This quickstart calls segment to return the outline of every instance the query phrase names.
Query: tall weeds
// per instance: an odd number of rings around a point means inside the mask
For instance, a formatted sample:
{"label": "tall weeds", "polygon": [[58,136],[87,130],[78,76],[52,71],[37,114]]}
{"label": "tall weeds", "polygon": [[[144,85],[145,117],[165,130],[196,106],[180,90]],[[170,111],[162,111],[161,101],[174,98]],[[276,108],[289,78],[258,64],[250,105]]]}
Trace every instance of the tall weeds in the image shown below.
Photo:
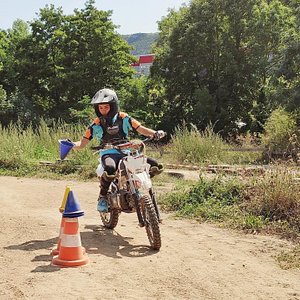
{"label": "tall weeds", "polygon": [[[59,145],[58,140],[68,138],[72,140],[77,140],[81,138],[86,128],[82,125],[68,125],[60,122],[54,123],[50,126],[47,125],[45,121],[41,121],[40,125],[35,130],[29,125],[25,130],[20,123],[10,124],[6,129],[0,125],[0,160],[9,164],[10,161],[12,164],[19,163],[31,163],[40,160],[47,160],[56,161],[59,157]],[[88,161],[91,157],[91,152],[86,150],[81,153],[73,153],[74,158],[79,162],[83,162]]]}
{"label": "tall weeds", "polygon": [[222,161],[223,155],[222,149],[225,145],[221,138],[218,134],[214,133],[212,126],[208,126],[203,132],[198,131],[195,127],[188,131],[187,127],[177,128],[174,135],[172,137],[172,152],[176,160],[182,163],[192,163],[197,164],[206,162],[215,163]]}
{"label": "tall weeds", "polygon": [[256,215],[262,216],[264,218],[271,221],[286,221],[291,225],[300,228],[300,186],[295,181],[292,174],[286,170],[279,170],[268,173],[262,178],[260,178],[254,182],[250,186],[247,192],[247,198],[249,199],[245,204],[246,209]]}
{"label": "tall weeds", "polygon": [[[200,165],[205,163],[214,164],[218,163],[237,164],[247,164],[256,162],[261,156],[261,152],[235,151],[236,146],[234,147],[223,141],[223,140],[219,134],[214,132],[212,124],[203,131],[199,131],[194,127],[190,130],[185,126],[176,129],[171,141],[170,149],[172,153],[172,159],[180,163],[184,163]],[[240,145],[238,150],[243,150],[243,148],[249,148],[249,143]]]}

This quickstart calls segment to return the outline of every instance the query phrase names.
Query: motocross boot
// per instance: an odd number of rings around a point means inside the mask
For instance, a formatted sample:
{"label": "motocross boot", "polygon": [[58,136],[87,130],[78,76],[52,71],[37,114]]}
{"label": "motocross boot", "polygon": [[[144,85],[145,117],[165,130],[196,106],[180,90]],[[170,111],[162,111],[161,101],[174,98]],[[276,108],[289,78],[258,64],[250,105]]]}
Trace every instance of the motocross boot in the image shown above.
{"label": "motocross boot", "polygon": [[151,178],[162,173],[164,169],[162,164],[158,164],[157,166],[152,166],[149,171],[150,177]]}
{"label": "motocross boot", "polygon": [[109,189],[110,183],[114,180],[116,176],[114,175],[108,175],[106,171],[105,170],[102,176],[101,175],[100,184],[100,193],[98,199],[97,210],[100,212],[108,212],[107,194]]}

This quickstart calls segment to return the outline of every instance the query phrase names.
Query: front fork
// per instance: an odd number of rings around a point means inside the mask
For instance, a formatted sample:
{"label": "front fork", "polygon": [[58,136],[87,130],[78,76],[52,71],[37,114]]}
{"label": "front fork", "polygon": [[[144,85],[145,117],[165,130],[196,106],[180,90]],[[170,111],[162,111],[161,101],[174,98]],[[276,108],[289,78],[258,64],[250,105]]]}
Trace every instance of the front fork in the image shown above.
{"label": "front fork", "polygon": [[145,225],[144,219],[141,212],[140,198],[140,194],[137,192],[131,195],[135,198],[134,199],[136,209],[137,217],[138,217],[139,225],[140,227],[144,227]]}
{"label": "front fork", "polygon": [[150,188],[149,193],[151,198],[156,212],[157,218],[160,224],[162,221],[160,217],[160,214],[156,200],[156,197],[155,193],[152,188]]}
{"label": "front fork", "polygon": [[136,209],[137,217],[139,222],[139,226],[142,227],[146,226],[145,225],[144,219],[141,212],[140,199],[140,195],[138,191],[136,189],[132,181],[133,180],[129,180],[129,186],[130,192],[134,200],[135,205]]}
{"label": "front fork", "polygon": [[[134,199],[135,207],[136,207],[136,211],[140,227],[144,227],[145,226],[145,222],[141,212],[140,198],[140,194],[139,193],[135,188],[131,180],[129,183],[131,193]],[[158,221],[161,223],[160,213],[157,205],[155,193],[151,187],[149,190],[149,194],[150,196],[155,209]]]}
{"label": "front fork", "polygon": [[[137,216],[139,221],[139,225],[140,227],[144,227],[145,226],[145,222],[141,212],[140,198],[140,194],[137,192],[136,191],[133,195],[135,203]],[[155,193],[152,188],[150,190],[149,188],[149,193],[152,200],[159,223],[163,222],[162,221],[160,217],[160,214],[156,200]]]}

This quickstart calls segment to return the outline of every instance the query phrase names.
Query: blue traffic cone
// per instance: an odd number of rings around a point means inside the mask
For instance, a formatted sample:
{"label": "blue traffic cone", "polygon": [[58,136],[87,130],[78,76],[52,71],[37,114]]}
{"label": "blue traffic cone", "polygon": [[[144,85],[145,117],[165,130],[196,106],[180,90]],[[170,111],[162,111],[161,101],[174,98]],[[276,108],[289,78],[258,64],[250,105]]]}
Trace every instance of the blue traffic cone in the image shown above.
{"label": "blue traffic cone", "polygon": [[60,150],[60,159],[62,160],[66,157],[70,150],[74,147],[74,143],[70,142],[72,141],[66,140],[59,140]]}
{"label": "blue traffic cone", "polygon": [[80,217],[84,215],[84,213],[80,208],[80,207],[79,203],[74,194],[73,191],[70,191],[68,195],[66,205],[63,213],[63,217],[70,218],[75,218]]}

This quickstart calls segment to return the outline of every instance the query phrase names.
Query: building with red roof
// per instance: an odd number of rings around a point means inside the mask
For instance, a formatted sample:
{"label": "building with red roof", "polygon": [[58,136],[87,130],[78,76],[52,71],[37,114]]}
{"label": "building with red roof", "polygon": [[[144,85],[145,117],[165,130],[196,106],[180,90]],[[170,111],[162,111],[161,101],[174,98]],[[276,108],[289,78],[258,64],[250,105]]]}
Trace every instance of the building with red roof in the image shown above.
{"label": "building with red roof", "polygon": [[135,69],[136,73],[137,76],[141,76],[143,75],[148,76],[150,73],[150,67],[152,66],[155,56],[154,54],[149,54],[145,55],[140,55],[139,58],[138,62],[131,64],[131,68],[132,67]]}

